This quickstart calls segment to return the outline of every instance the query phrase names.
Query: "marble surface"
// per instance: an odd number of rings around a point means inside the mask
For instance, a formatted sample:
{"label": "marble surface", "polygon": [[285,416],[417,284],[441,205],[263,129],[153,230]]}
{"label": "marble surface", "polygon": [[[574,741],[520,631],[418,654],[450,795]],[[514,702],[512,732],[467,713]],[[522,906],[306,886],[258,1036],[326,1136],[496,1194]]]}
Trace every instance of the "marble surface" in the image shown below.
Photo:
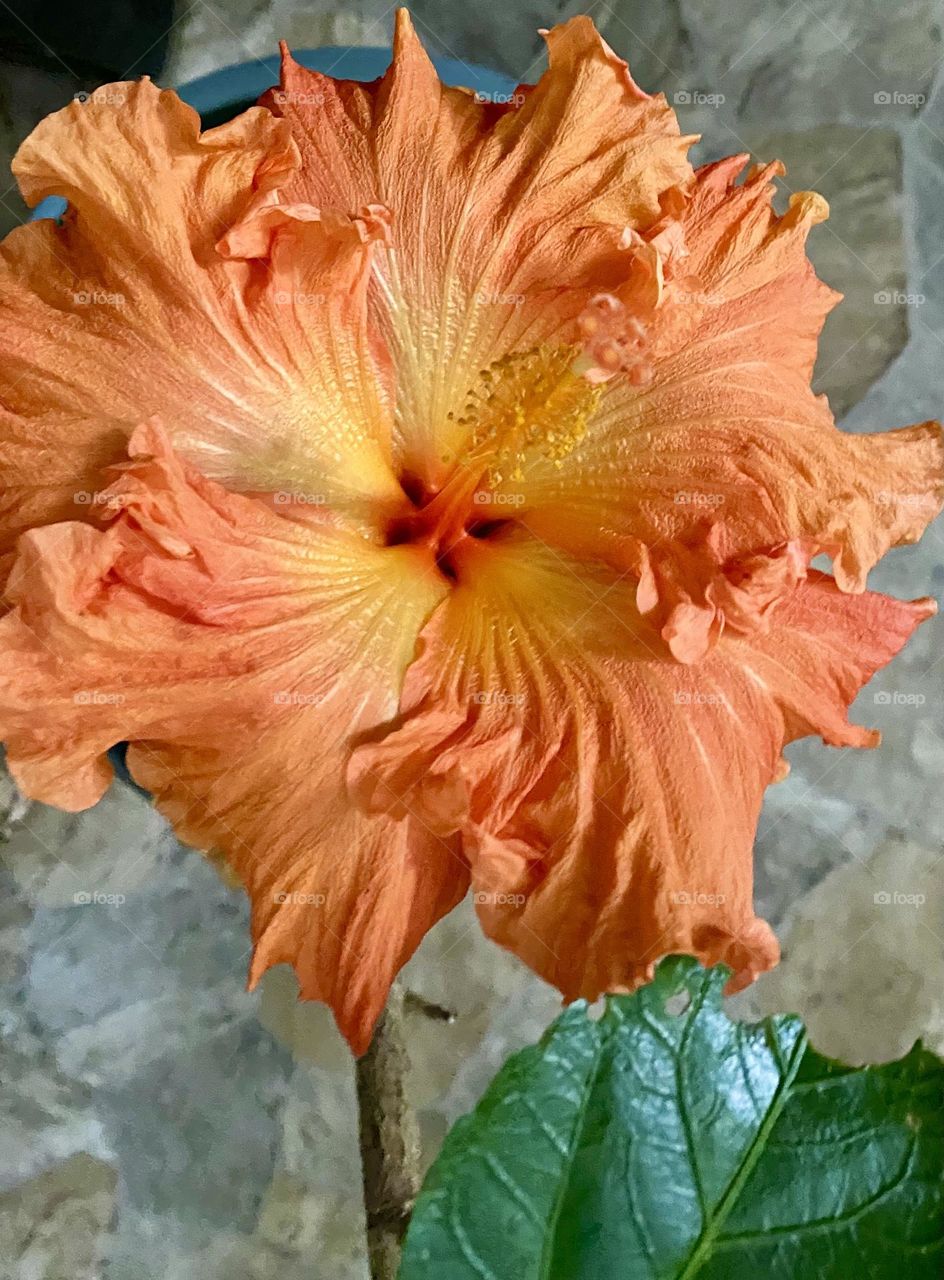
{"label": "marble surface", "polygon": [[[95,810],[75,817],[21,804],[6,785],[0,901],[1,1015],[4,1089],[0,1093],[0,1280],[364,1280],[351,1061],[325,1009],[296,1002],[293,974],[275,969],[252,996],[244,991],[248,944],[246,903],[201,857],[180,847],[144,799],[117,785]],[[816,378],[854,432],[940,416],[944,336],[944,95],[939,65],[941,9],[933,0],[805,0],[740,7],[714,0],[593,4],[596,19],[646,89],[665,88],[688,129],[702,131],[701,159],[737,150],[787,161],[784,191],[814,187],[829,197],[834,217],[813,233],[812,252],[821,274],[848,299],[828,322]],[[886,735],[879,752],[835,751],[807,741],[789,749],[793,773],[768,794],[757,844],[757,898],[784,942],[784,963],[731,1005],[744,1016],[789,1009],[805,1014],[817,1047],[856,1062],[896,1057],[918,1036],[944,1051],[944,993],[943,621],[937,619],[861,694],[855,715]],[[456,1012],[451,1025],[410,1013],[414,1093],[429,1159],[451,1121],[471,1106],[509,1051],[535,1038],[559,1007],[555,994],[480,935],[466,903],[434,931],[406,971],[411,990]],[[225,64],[272,52],[280,35],[296,45],[385,43],[392,13],[383,3],[302,3],[298,0],[198,1],[180,9],[164,81],[173,84]],[[432,48],[532,79],[541,68],[538,28],[579,9],[574,5],[423,3],[413,11]],[[898,595],[944,594],[944,528],[937,526],[918,547],[896,550],[873,574],[872,584]],[[36,114],[72,96],[67,68],[56,78],[8,74],[3,87],[2,144],[10,151]],[[3,197],[8,222],[19,214],[10,192]]]}

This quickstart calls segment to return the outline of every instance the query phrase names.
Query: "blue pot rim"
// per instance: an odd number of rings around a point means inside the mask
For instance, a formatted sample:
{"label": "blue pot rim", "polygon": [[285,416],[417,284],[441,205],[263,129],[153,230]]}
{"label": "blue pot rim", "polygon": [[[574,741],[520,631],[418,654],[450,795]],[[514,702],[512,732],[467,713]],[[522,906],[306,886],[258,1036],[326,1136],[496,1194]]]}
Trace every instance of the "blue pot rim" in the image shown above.
{"label": "blue pot rim", "polygon": [[[278,54],[225,67],[188,82],[178,89],[181,98],[202,114],[220,111],[230,104],[235,108],[248,101],[255,101],[267,89],[279,82],[280,60]],[[293,50],[293,55],[302,65],[338,79],[372,81],[383,75],[391,62],[391,48],[382,46],[325,46],[313,49]],[[456,58],[432,56],[432,60],[442,81],[449,85],[466,87],[489,96],[508,95],[514,91],[517,83],[507,75],[464,62]]]}

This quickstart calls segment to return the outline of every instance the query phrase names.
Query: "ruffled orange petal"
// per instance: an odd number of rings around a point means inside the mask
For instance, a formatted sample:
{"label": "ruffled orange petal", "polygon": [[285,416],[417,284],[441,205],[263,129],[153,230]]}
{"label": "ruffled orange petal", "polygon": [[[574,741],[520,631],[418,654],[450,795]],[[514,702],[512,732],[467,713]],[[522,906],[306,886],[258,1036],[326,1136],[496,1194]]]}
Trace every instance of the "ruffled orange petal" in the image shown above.
{"label": "ruffled orange petal", "polygon": [[[63,226],[44,220],[14,230],[0,249],[0,339],[5,353],[0,385],[3,414],[0,459],[2,551],[24,527],[57,519],[85,517],[108,482],[100,467],[119,458],[136,423],[157,412],[185,456],[232,489],[280,493],[312,507],[327,504],[365,516],[365,508],[402,499],[391,470],[389,389],[382,348],[366,334],[366,273],[378,234],[377,221],[323,211],[312,224],[286,214],[277,226],[259,214],[299,162],[288,124],[255,107],[223,126],[201,133],[195,111],[146,80],[109,86],[45,119],[19,149],[13,167],[28,203],[58,193],[71,202]],[[249,245],[250,228],[266,224],[264,244]]]}
{"label": "ruffled orange petal", "polygon": [[867,572],[890,546],[915,541],[944,503],[944,449],[939,424],[930,422],[881,434],[853,435],[836,429],[825,398],[813,396],[809,384],[820,325],[837,296],[817,279],[804,251],[808,227],[826,215],[825,202],[810,192],[794,195],[788,213],[778,217],[770,206],[777,165],[752,169],[742,185],[735,185],[746,157],[736,156],[699,170],[692,194],[676,193],[669,213],[640,244],[647,249],[614,295],[630,323],[643,326],[646,379],[610,376],[579,445],[563,461],[536,447],[523,453],[517,475],[496,486],[498,499],[481,512],[488,519],[512,496],[520,502],[517,513],[538,535],[572,551],[611,554],[623,565],[635,563],[635,546],[684,539],[709,515],[724,525],[727,547],[733,555],[801,538],[834,555],[837,580],[846,590],[862,590]]}
{"label": "ruffled orange petal", "polygon": [[780,773],[781,748],[792,738],[815,732],[834,745],[873,745],[878,736],[848,723],[846,708],[862,684],[899,649],[932,607],[927,601],[905,604],[878,595],[844,596],[830,578],[815,573],[780,602],[766,630],[724,635],[703,661],[693,666],[676,663],[656,630],[634,611],[634,585],[602,567],[588,568],[509,528],[489,542],[468,539],[457,554],[459,584],[426,625],[420,657],[406,675],[402,722],[384,739],[359,746],[351,762],[352,787],[367,809],[403,819],[416,814],[444,837],[461,832],[483,927],[571,998],[629,987],[647,979],[660,955],[678,951],[732,966],[737,988],[777,961],[775,936],[752,909],[752,846],[764,788]]}
{"label": "ruffled orange petal", "polygon": [[699,662],[724,633],[749,634],[768,630],[779,606],[806,577],[811,553],[796,540],[747,555],[725,556],[724,525],[709,524],[686,541],[639,549],[639,582],[636,594],[636,606],[659,630],[673,657],[681,663]]}
{"label": "ruffled orange petal", "polygon": [[355,1051],[363,1050],[392,978],[430,926],[466,892],[467,870],[450,845],[417,823],[365,818],[346,799],[342,765],[352,740],[396,714],[400,680],[425,618],[446,589],[441,576],[411,547],[378,548],[340,529],[282,519],[259,501],[234,495],[181,466],[154,424],[134,435],[132,464],[108,493],[109,505],[120,514],[104,533],[77,522],[51,526],[23,535],[8,591],[14,610],[0,622],[0,723],[12,772],[28,795],[72,810],[97,801],[112,776],[104,752],[117,741],[130,739],[129,766],[188,843],[221,851],[251,895],[253,939],[252,981],[270,965],[284,961],[295,965],[303,995],[328,1001]]}
{"label": "ruffled orange petal", "polygon": [[691,176],[677,122],[663,96],[646,97],[585,16],[546,32],[550,67],[535,87],[523,86],[508,104],[489,105],[467,91],[442,86],[403,9],[397,15],[393,61],[384,78],[372,85],[334,80],[299,66],[285,50],[281,86],[261,100],[291,122],[303,162],[286,191],[285,199],[352,211],[377,202],[391,211],[392,249],[374,258],[374,308],[397,366],[399,430],[405,466],[430,488],[436,488],[469,436],[461,410],[482,369],[510,351],[530,348],[569,329],[589,296],[625,266],[627,229],[645,227],[660,215],[659,194]]}

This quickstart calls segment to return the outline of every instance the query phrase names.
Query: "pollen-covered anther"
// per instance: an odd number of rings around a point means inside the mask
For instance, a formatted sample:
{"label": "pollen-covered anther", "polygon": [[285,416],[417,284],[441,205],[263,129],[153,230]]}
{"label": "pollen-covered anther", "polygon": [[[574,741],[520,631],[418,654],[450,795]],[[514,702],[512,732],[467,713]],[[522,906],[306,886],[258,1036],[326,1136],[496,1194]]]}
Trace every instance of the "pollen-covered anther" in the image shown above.
{"label": "pollen-covered anther", "polygon": [[536,455],[559,466],[582,438],[599,398],[599,392],[574,370],[577,348],[541,346],[522,353],[513,353],[498,360],[480,372],[478,384],[471,391],[459,422],[471,425],[472,456],[488,459],[489,482],[493,485],[523,480],[526,463]]}
{"label": "pollen-covered anther", "polygon": [[632,315],[619,299],[608,293],[599,293],[592,298],[577,320],[582,349],[574,368],[577,373],[591,383],[604,383],[619,374],[625,375],[632,385],[643,386],[652,380],[653,372],[646,353],[647,330],[638,318]]}

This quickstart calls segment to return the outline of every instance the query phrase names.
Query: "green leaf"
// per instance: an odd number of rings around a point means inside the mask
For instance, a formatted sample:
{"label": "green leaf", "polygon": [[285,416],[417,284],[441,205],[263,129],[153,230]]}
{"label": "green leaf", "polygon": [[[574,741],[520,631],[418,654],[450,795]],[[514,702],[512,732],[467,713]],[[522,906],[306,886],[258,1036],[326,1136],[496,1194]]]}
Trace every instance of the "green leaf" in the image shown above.
{"label": "green leaf", "polygon": [[918,1045],[898,1063],[851,1069],[815,1053],[798,1018],[784,1015],[756,1024],[732,1023],[720,1005],[726,970],[704,970],[692,959],[674,956],[662,963],[653,982],[630,996],[610,997],[602,1020],[590,1021],[584,1004],[573,1005],[553,1024],[541,1042],[509,1059],[474,1112],[454,1125],[423,1187],[406,1241],[399,1280],[798,1280],[942,1280],[944,1259],[944,1063]]}

